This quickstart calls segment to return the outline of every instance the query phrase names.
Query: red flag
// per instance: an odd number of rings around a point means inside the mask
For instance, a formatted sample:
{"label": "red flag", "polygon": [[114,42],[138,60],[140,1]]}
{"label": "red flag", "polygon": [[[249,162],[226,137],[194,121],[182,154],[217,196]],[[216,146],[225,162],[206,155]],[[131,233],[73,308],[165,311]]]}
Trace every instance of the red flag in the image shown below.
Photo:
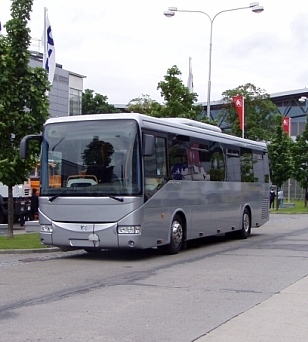
{"label": "red flag", "polygon": [[288,134],[290,137],[290,117],[283,117],[283,128],[284,132]]}
{"label": "red flag", "polygon": [[232,98],[238,115],[239,121],[239,126],[242,131],[244,128],[244,100],[243,96],[235,96]]}

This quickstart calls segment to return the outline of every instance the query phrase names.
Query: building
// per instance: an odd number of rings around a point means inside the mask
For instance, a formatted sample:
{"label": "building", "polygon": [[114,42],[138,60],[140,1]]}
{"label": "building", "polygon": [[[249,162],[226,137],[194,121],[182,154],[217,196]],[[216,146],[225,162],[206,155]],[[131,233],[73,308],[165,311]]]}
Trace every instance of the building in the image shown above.
{"label": "building", "polygon": [[[67,70],[63,69],[61,65],[57,63],[53,83],[51,89],[49,93],[50,107],[49,109],[50,117],[56,117],[76,115],[82,115],[82,105],[83,79],[87,77]],[[30,51],[30,67],[42,67],[43,59],[43,54],[40,52]]]}

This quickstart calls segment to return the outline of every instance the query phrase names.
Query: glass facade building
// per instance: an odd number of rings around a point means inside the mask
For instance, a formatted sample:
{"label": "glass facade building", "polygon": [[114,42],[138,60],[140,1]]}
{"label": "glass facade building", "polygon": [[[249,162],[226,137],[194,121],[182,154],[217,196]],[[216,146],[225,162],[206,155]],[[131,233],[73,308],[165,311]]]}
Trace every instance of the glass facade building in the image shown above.
{"label": "glass facade building", "polygon": [[[308,111],[308,98],[306,102],[303,98],[308,97],[308,89],[304,88],[306,89],[294,90],[280,93],[270,94],[270,98],[273,103],[277,106],[280,113],[285,117],[291,117],[291,137],[295,140],[297,135],[301,134],[304,128],[306,123],[306,119]],[[214,120],[221,112],[223,104],[221,101],[212,101],[211,104],[211,116]],[[222,120],[219,125],[223,130],[228,128]],[[207,103],[200,103],[204,108],[204,116],[207,112]]]}
{"label": "glass facade building", "polygon": [[[53,83],[49,95],[50,105],[49,109],[50,117],[57,117],[73,115],[81,115],[81,110],[83,86],[83,79],[86,77],[69,71],[62,68],[62,65],[57,63]],[[43,54],[39,52],[30,51],[30,66],[35,67],[42,67]]]}

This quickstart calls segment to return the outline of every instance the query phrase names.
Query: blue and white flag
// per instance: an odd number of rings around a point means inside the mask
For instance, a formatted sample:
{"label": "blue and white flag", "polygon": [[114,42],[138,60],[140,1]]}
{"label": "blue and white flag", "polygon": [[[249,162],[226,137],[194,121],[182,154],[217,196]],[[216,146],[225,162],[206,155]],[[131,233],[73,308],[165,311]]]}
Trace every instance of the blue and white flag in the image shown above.
{"label": "blue and white flag", "polygon": [[192,65],[192,59],[193,58],[189,57],[189,73],[187,85],[188,88],[191,93],[193,92],[193,80]]}
{"label": "blue and white flag", "polygon": [[55,56],[55,49],[53,37],[50,23],[48,18],[47,11],[45,8],[45,14],[43,40],[44,51],[43,56],[43,68],[45,68],[48,74],[48,80],[52,85],[53,81],[55,72],[56,65]]}

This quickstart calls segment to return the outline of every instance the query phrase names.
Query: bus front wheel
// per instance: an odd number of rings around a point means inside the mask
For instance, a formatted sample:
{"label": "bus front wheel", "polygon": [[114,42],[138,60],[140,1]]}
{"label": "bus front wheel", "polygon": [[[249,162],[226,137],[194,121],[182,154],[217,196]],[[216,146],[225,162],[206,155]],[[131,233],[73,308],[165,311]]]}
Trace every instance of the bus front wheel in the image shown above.
{"label": "bus front wheel", "polygon": [[238,231],[238,234],[240,238],[245,239],[250,235],[251,229],[251,219],[249,210],[246,208],[245,208],[243,213],[242,222],[242,229]]}
{"label": "bus front wheel", "polygon": [[183,235],[184,237],[183,231],[183,227],[182,220],[179,215],[175,215],[172,222],[171,227],[170,239],[170,243],[163,248],[166,253],[169,254],[177,254],[181,249],[183,242]]}

